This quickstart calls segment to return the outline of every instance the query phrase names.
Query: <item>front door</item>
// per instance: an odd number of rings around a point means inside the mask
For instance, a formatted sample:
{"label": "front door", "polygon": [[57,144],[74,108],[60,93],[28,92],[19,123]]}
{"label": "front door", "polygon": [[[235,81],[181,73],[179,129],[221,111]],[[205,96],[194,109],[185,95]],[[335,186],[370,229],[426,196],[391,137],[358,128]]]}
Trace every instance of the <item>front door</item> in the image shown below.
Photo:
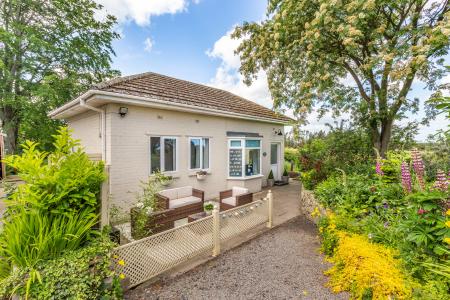
{"label": "front door", "polygon": [[281,178],[281,173],[280,175],[281,170],[279,165],[280,163],[280,144],[278,143],[271,143],[270,160],[271,165],[271,169],[273,173],[275,181],[276,180],[280,180]]}

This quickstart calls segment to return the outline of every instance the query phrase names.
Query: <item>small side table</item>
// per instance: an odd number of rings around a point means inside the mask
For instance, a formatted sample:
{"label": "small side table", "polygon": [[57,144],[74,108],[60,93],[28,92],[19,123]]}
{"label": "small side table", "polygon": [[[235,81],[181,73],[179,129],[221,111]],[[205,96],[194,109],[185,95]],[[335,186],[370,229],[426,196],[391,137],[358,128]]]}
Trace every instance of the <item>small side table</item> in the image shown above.
{"label": "small side table", "polygon": [[205,212],[198,212],[200,213],[196,213],[188,216],[188,221],[189,223],[194,221],[199,220],[208,216],[212,214],[208,214]]}

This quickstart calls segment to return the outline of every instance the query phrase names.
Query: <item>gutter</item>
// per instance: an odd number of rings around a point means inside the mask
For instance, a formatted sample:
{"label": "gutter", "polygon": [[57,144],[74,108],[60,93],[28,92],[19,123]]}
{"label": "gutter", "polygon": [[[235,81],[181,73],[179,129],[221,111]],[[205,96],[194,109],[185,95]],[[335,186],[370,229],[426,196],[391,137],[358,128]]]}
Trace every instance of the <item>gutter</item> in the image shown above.
{"label": "gutter", "polygon": [[102,154],[101,152],[102,159],[105,163],[106,165],[106,132],[105,134],[106,128],[106,114],[105,110],[94,107],[87,104],[86,103],[86,102],[82,97],[79,101],[80,106],[96,112],[100,114],[101,118],[101,126],[100,133],[102,148]]}
{"label": "gutter", "polygon": [[239,113],[229,112],[225,112],[217,109],[202,107],[186,104],[173,102],[165,100],[132,95],[123,94],[98,90],[89,90],[84,94],[62,106],[48,113],[48,117],[55,118],[59,114],[75,106],[82,101],[86,100],[94,96],[99,96],[105,100],[117,103],[126,103],[131,105],[135,105],[159,108],[162,109],[176,110],[203,114],[220,116],[230,118],[235,118],[255,121],[259,121],[267,123],[286,125],[289,125],[290,121],[279,120],[268,118],[248,115]]}

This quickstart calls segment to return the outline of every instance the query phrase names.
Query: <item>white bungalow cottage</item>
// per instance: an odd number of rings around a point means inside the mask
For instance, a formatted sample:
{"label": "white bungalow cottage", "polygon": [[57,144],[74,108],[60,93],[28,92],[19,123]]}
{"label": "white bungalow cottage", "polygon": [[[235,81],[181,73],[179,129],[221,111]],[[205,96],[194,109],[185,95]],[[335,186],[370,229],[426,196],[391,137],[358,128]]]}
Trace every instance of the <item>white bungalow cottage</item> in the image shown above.
{"label": "white bungalow cottage", "polygon": [[[64,119],[73,131],[73,136],[80,140],[85,150],[91,157],[104,160],[110,170],[109,185],[112,203],[126,211],[135,204],[135,192],[139,190],[140,180],[146,180],[156,169],[174,177],[173,187],[190,186],[205,191],[205,199],[215,198],[222,191],[235,186],[246,187],[252,192],[260,191],[265,184],[270,170],[274,173],[275,179],[279,179],[283,170],[284,128],[292,119],[243,98],[222,90],[154,73],[146,73],[137,75],[119,78],[94,86],[82,95],[49,113],[50,118]],[[205,170],[207,174],[205,180],[198,180],[196,174],[200,170]]]}

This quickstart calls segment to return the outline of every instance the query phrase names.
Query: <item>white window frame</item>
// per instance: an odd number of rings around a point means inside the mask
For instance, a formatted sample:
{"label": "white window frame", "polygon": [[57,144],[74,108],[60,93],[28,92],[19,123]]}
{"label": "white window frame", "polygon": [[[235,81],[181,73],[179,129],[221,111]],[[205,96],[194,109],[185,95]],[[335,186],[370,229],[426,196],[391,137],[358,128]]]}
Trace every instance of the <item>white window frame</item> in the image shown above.
{"label": "white window frame", "polygon": [[[258,177],[262,176],[262,138],[251,137],[245,138],[235,137],[231,137],[228,139],[227,164],[227,172],[228,176],[226,176],[230,179],[246,179],[251,178]],[[256,174],[247,176],[245,171],[245,150],[248,149],[259,149],[260,151],[259,170],[259,174]],[[241,167],[241,172],[242,176],[238,177],[230,176],[229,169],[229,150],[231,149],[241,149],[242,160]],[[246,140],[259,140],[260,144],[259,147],[246,147]],[[233,141],[240,141],[242,145],[238,146],[232,146],[231,143]]]}
{"label": "white window frame", "polygon": [[[165,136],[151,135],[149,138],[149,171],[150,175],[155,174],[152,172],[151,159],[151,138],[160,138],[160,168],[161,166],[160,172],[163,173],[173,173],[178,172],[179,160],[179,138],[176,136]],[[164,170],[165,165],[164,163],[165,157],[164,140],[166,140],[167,139],[174,139],[176,144],[175,151],[175,170],[168,171]]]}
{"label": "white window frame", "polygon": [[[188,146],[189,150],[188,163],[188,170],[193,171],[198,171],[200,170],[209,171],[211,167],[211,138],[207,137],[189,137]],[[196,139],[201,141],[200,142],[200,168],[191,168],[191,141]],[[208,139],[208,146],[209,144],[208,151],[208,168],[204,168],[203,163],[203,145],[202,143],[204,139]]]}

